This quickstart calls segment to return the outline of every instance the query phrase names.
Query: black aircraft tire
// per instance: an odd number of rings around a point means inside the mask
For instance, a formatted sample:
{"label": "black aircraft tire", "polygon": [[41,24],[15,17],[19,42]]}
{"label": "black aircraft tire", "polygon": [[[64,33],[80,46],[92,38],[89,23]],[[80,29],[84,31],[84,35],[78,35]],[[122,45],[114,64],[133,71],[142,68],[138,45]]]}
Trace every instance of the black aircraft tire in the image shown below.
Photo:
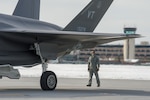
{"label": "black aircraft tire", "polygon": [[50,71],[45,71],[47,72],[43,72],[42,77],[41,75],[40,83],[42,90],[54,90],[56,88],[57,84],[57,78],[54,72]]}

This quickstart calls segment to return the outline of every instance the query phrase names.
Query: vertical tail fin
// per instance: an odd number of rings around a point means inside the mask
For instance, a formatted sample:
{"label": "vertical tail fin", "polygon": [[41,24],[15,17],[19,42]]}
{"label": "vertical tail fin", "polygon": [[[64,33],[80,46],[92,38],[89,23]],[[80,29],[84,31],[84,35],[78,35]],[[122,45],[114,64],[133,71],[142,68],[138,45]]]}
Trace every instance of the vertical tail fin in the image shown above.
{"label": "vertical tail fin", "polygon": [[77,16],[62,30],[67,31],[76,31],[89,32],[93,32],[99,22],[102,18],[109,7],[113,1],[114,0],[92,0]]}
{"label": "vertical tail fin", "polygon": [[39,19],[40,7],[40,0],[19,0],[18,4],[17,5],[13,14],[14,15],[23,17],[35,19]]}

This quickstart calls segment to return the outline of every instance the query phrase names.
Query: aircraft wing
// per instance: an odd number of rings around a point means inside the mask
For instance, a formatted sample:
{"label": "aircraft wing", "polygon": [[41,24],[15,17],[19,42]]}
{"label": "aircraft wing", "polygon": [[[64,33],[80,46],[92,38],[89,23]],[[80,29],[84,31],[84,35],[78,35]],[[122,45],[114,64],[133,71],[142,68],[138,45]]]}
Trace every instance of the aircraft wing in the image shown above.
{"label": "aircraft wing", "polygon": [[[142,36],[138,34],[126,35],[122,33],[121,34],[107,33],[101,33],[85,32],[81,32],[65,31],[55,31],[39,30],[26,30],[8,29],[10,30],[6,29],[8,30],[3,30],[2,32],[15,34],[26,35],[37,36],[43,38],[39,41],[46,42],[50,42],[55,41],[56,38],[57,41],[66,40],[73,41],[83,43],[89,42],[89,43],[91,42],[97,44],[102,44],[115,41],[127,39],[132,38],[138,38]],[[52,36],[55,39],[51,40]]]}

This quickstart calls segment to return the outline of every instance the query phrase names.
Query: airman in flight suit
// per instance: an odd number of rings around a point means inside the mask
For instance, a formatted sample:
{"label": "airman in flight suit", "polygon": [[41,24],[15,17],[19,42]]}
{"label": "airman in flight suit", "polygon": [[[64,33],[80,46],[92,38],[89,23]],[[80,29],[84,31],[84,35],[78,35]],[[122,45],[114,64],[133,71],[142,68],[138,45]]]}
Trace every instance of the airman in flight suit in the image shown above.
{"label": "airman in flight suit", "polygon": [[89,56],[88,64],[89,78],[89,82],[87,86],[91,86],[92,84],[92,79],[94,73],[96,78],[97,83],[97,87],[101,86],[100,85],[100,82],[98,73],[100,65],[99,60],[99,58],[95,55],[95,51],[92,51],[91,54],[90,58]]}

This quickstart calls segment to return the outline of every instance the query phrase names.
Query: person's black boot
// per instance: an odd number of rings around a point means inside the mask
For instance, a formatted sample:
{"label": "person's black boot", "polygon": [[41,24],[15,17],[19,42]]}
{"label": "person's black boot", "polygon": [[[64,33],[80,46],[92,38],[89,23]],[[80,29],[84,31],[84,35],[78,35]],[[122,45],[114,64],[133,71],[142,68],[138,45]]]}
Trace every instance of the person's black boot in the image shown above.
{"label": "person's black boot", "polygon": [[85,86],[91,87],[91,85],[89,84]]}

